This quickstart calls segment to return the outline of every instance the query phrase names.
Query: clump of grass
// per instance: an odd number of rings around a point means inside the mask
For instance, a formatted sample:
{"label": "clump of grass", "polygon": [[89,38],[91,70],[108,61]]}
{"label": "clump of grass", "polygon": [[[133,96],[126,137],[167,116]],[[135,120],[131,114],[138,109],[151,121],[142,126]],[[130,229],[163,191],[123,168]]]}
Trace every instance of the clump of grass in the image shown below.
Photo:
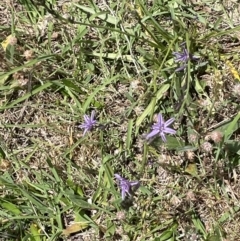
{"label": "clump of grass", "polygon": [[[239,209],[239,107],[238,88],[239,76],[236,40],[239,30],[236,13],[223,4],[218,2],[189,4],[176,1],[149,2],[137,1],[131,6],[126,0],[120,4],[113,2],[82,2],[34,1],[23,0],[8,2],[0,10],[2,31],[0,35],[1,46],[0,101],[1,118],[0,149],[1,226],[0,231],[2,240],[143,240],[237,240],[239,227],[237,220]],[[120,191],[114,180],[114,173],[119,182]]]}

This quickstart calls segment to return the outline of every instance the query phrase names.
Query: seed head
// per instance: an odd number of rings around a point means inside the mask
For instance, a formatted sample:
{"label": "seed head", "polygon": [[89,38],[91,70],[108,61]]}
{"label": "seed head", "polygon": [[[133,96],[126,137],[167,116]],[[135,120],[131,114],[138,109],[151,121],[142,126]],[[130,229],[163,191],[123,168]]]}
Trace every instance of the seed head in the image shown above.
{"label": "seed head", "polygon": [[197,200],[193,191],[191,190],[189,190],[186,194],[186,198],[189,200],[193,201]]}
{"label": "seed head", "polygon": [[116,214],[116,218],[119,220],[125,220],[126,216],[125,212],[123,211],[118,211]]}
{"label": "seed head", "polygon": [[211,135],[209,134],[207,134],[204,138],[205,141],[210,141],[211,139]]}
{"label": "seed head", "polygon": [[17,43],[17,38],[14,36],[10,36],[9,39],[9,44],[12,45],[16,45]]}
{"label": "seed head", "polygon": [[199,241],[200,240],[198,234],[196,233],[191,233],[187,235],[187,239],[190,241]]}
{"label": "seed head", "polygon": [[138,90],[143,90],[143,86],[141,84],[140,80],[136,79],[137,80],[133,80],[130,84],[130,86],[131,86],[133,90],[137,91]]}
{"label": "seed head", "polygon": [[51,38],[55,40],[56,39],[58,38],[59,34],[58,32],[53,32]]}
{"label": "seed head", "polygon": [[29,81],[29,79],[25,78],[23,79],[19,79],[18,82],[20,87],[22,87],[26,86]]}
{"label": "seed head", "polygon": [[219,131],[213,131],[210,135],[211,139],[216,143],[217,143],[221,142],[223,138],[223,134]]}
{"label": "seed head", "polygon": [[29,60],[33,58],[33,50],[26,50],[23,54],[23,56],[27,59],[25,60]]}
{"label": "seed head", "polygon": [[190,151],[187,151],[186,154],[186,158],[189,160],[193,160],[195,156],[194,152]]}
{"label": "seed head", "polygon": [[211,152],[213,148],[211,143],[209,142],[204,142],[201,147],[202,147],[203,151],[206,152],[210,153]]}
{"label": "seed head", "polygon": [[116,234],[120,235],[122,237],[124,235],[124,231],[122,226],[118,226],[116,230]]}
{"label": "seed head", "polygon": [[196,143],[198,140],[198,136],[195,134],[190,134],[188,138],[190,143]]}
{"label": "seed head", "polygon": [[240,84],[237,84],[233,86],[233,92],[236,96],[240,96]]}

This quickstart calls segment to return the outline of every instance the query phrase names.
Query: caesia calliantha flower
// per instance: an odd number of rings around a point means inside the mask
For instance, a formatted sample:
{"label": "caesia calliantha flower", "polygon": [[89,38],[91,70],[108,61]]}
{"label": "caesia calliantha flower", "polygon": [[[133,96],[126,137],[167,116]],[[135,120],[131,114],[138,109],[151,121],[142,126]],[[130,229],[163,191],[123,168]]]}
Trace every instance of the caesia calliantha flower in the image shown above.
{"label": "caesia calliantha flower", "polygon": [[84,115],[84,123],[78,126],[80,128],[84,129],[83,136],[87,133],[85,132],[91,131],[96,124],[98,122],[95,119],[95,112],[94,109],[91,113],[91,116],[88,115]]}
{"label": "caesia calliantha flower", "polygon": [[121,190],[121,195],[123,201],[128,194],[130,197],[133,192],[133,188],[132,190],[133,186],[135,190],[140,186],[140,182],[138,181],[129,181],[126,179],[122,177],[118,174],[114,174],[115,178],[117,179],[119,183],[118,183]]}
{"label": "caesia calliantha flower", "polygon": [[152,131],[148,134],[146,135],[146,139],[148,140],[153,138],[157,136],[160,136],[164,142],[166,142],[166,138],[165,134],[175,134],[176,132],[175,130],[169,127],[174,121],[174,118],[168,119],[170,120],[164,121],[164,120],[161,114],[159,113],[157,116],[157,121],[156,123],[152,125]]}
{"label": "caesia calliantha flower", "polygon": [[199,57],[192,55],[194,54],[189,53],[185,45],[185,43],[183,43],[182,45],[181,43],[182,51],[183,52],[173,52],[174,58],[175,56],[175,61],[178,62],[182,63],[182,65],[176,69],[176,72],[180,71],[186,68],[188,61],[197,60],[199,59]]}

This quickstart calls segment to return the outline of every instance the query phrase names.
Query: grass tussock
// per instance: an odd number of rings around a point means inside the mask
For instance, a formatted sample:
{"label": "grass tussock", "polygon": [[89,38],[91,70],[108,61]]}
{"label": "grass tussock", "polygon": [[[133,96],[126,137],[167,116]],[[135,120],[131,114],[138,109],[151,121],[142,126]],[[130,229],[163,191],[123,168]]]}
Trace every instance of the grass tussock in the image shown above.
{"label": "grass tussock", "polygon": [[239,4],[235,1],[141,1],[78,1],[4,0],[0,7],[0,156],[0,240],[32,240],[36,241],[53,240],[66,240],[157,241],[178,240],[239,241],[240,173],[239,165],[240,85],[239,57],[240,49]]}

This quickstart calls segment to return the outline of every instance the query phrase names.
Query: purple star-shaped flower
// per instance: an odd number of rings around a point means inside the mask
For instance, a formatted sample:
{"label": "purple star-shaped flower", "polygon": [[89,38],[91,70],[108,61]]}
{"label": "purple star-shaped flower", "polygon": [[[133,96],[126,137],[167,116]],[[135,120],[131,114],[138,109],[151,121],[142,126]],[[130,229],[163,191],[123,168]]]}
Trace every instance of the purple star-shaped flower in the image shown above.
{"label": "purple star-shaped flower", "polygon": [[188,52],[187,48],[186,47],[184,42],[182,45],[181,43],[182,51],[183,52],[173,52],[173,54],[175,57],[175,61],[177,62],[181,62],[184,64],[180,66],[180,67],[176,69],[176,72],[183,70],[187,65],[187,63],[190,59],[190,61],[194,60],[198,60],[200,58],[196,56],[195,56]]}
{"label": "purple star-shaped flower", "polygon": [[84,123],[78,126],[80,128],[84,129],[83,136],[87,133],[85,132],[91,131],[96,124],[98,122],[95,119],[95,112],[94,109],[91,113],[91,116],[88,115],[84,115]]}
{"label": "purple star-shaped flower", "polygon": [[119,181],[119,185],[121,190],[121,194],[122,200],[124,200],[126,196],[127,193],[130,197],[131,195],[132,191],[133,193],[132,187],[135,187],[136,190],[140,185],[140,182],[138,181],[129,181],[126,179],[122,177],[118,174],[114,174],[115,178]]}
{"label": "purple star-shaped flower", "polygon": [[166,134],[174,134],[177,132],[171,128],[167,127],[170,125],[174,122],[174,118],[172,118],[168,120],[165,122],[161,114],[159,113],[157,117],[157,123],[153,124],[152,129],[152,131],[148,134],[146,135],[146,139],[150,139],[158,135],[160,135],[160,136],[165,143],[166,141],[165,133]]}

